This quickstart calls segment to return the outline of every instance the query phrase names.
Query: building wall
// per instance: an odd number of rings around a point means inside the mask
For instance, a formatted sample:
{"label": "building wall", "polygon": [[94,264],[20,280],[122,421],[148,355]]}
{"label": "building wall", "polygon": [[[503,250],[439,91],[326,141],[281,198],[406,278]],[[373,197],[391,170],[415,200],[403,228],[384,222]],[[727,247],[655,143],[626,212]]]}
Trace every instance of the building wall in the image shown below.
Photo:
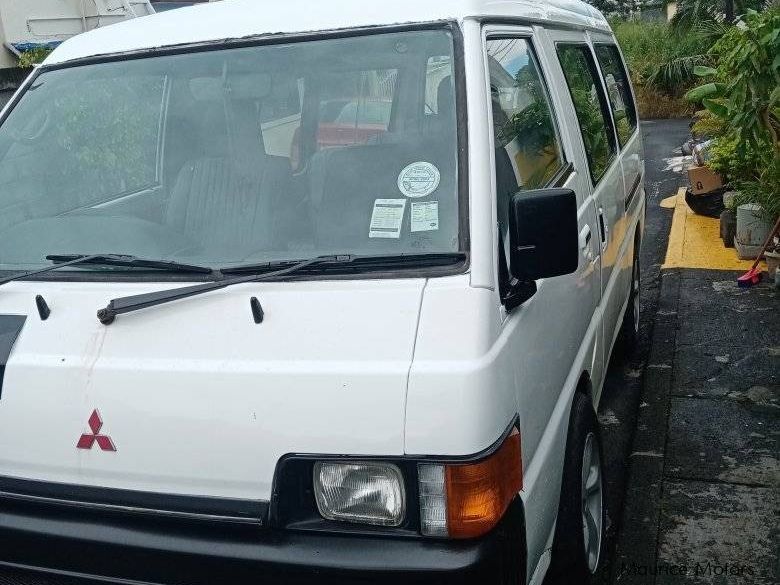
{"label": "building wall", "polygon": [[28,0],[0,0],[0,41],[4,46],[0,51],[0,68],[15,67],[18,58],[7,48],[7,43],[48,43],[54,41],[62,41],[88,30],[120,21],[136,14],[141,15],[150,12],[145,0],[129,0],[129,6],[136,12],[128,13],[125,8],[128,4],[120,0]]}
{"label": "building wall", "polygon": [[677,12],[678,8],[677,2],[669,2],[666,6],[666,12],[667,20],[670,21],[673,19]]}

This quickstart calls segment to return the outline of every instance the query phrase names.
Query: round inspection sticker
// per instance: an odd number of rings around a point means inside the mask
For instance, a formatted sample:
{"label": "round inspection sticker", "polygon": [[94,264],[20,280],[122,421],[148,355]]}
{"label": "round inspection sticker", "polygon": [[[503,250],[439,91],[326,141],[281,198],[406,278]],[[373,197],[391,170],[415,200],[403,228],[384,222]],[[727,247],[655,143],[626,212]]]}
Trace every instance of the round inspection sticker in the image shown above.
{"label": "round inspection sticker", "polygon": [[418,198],[425,197],[431,194],[438,188],[441,176],[437,167],[431,163],[425,162],[417,162],[409,165],[400,172],[398,179],[398,187],[402,194],[410,198]]}

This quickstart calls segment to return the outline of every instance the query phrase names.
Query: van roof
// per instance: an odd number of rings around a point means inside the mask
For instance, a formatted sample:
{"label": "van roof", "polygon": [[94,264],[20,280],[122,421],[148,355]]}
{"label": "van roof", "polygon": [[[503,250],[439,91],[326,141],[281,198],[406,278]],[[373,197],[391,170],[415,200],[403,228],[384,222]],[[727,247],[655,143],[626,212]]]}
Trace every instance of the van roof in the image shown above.
{"label": "van roof", "polygon": [[65,42],[46,60],[46,64],[60,63],[94,56],[147,50],[159,48],[267,35],[344,29],[358,27],[466,19],[472,17],[511,17],[534,22],[551,22],[567,26],[610,30],[606,20],[596,9],[579,0],[333,0],[314,2],[310,0],[224,0],[135,19],[81,34]]}

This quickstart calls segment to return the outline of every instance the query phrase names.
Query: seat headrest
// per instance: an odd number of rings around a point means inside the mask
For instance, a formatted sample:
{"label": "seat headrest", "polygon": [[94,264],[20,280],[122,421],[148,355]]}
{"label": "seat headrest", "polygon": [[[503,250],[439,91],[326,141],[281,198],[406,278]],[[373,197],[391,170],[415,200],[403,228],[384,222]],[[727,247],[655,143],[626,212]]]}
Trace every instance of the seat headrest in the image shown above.
{"label": "seat headrest", "polygon": [[448,75],[442,79],[438,86],[437,93],[437,115],[443,118],[451,117],[454,110],[454,90],[453,79],[451,75]]}
{"label": "seat headrest", "polygon": [[191,78],[189,83],[190,91],[196,101],[220,101],[228,98],[236,100],[261,100],[269,96],[272,90],[272,76],[265,73],[245,73],[237,74],[229,74],[225,79],[221,76]]}

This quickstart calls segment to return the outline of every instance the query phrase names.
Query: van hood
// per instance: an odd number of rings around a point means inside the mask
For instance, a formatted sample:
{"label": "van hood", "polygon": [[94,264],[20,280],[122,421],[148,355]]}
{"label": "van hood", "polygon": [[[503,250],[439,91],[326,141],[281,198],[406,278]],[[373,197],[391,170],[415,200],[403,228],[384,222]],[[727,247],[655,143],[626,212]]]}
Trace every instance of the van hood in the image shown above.
{"label": "van hood", "polygon": [[[406,391],[425,279],[249,283],[123,316],[108,328],[98,322],[95,312],[113,298],[178,287],[182,284],[19,282],[0,287],[0,315],[27,316],[7,361],[0,398],[0,476],[60,483],[164,493],[269,500],[275,468],[281,456],[291,453],[386,455],[403,454]],[[47,321],[41,320],[34,301],[41,293],[53,311]],[[255,325],[250,308],[251,296],[259,298],[266,318]],[[111,440],[89,440],[98,434]]]}

